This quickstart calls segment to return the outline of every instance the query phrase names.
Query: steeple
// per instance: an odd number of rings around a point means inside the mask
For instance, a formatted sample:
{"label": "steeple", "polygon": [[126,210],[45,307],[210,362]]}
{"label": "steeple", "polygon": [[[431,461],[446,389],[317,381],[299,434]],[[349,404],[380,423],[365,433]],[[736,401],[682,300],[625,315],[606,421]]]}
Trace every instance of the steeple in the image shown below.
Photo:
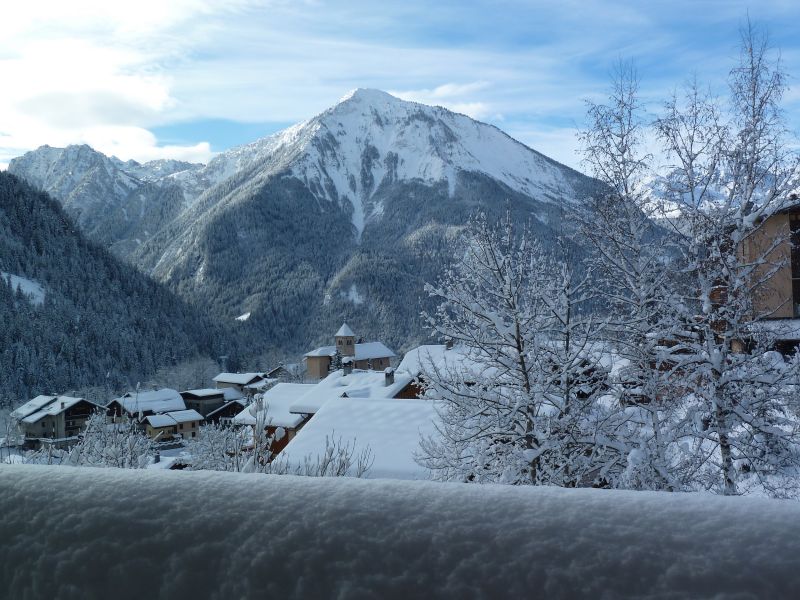
{"label": "steeple", "polygon": [[345,322],[335,334],[335,346],[341,356],[355,356],[355,335],[349,326]]}

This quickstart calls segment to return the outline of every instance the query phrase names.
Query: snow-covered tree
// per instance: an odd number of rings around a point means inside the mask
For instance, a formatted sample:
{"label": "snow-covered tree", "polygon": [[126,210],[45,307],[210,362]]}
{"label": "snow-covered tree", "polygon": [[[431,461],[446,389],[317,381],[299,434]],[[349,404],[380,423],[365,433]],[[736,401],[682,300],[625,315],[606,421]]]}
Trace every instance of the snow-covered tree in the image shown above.
{"label": "snow-covered tree", "polygon": [[664,115],[655,125],[674,163],[668,179],[669,200],[681,216],[670,221],[682,240],[684,271],[688,278],[679,307],[682,311],[672,334],[673,349],[671,374],[682,382],[686,396],[692,400],[685,416],[692,425],[693,443],[680,446],[684,449],[673,467],[685,481],[726,494],[742,493],[753,485],[774,494],[791,493],[791,478],[782,477],[790,466],[798,467],[796,402],[797,360],[784,361],[779,355],[769,352],[774,343],[768,328],[758,326],[766,314],[753,303],[786,258],[775,252],[782,240],[766,235],[767,243],[757,243],[767,219],[786,205],[791,189],[797,185],[798,157],[787,150],[785,125],[779,105],[787,83],[779,62],[773,59],[767,41],[749,23],[743,32],[739,65],[730,74],[731,101],[725,108],[691,83],[683,96],[668,101]]}
{"label": "snow-covered tree", "polygon": [[580,311],[587,298],[586,279],[576,276],[569,264],[548,258],[527,231],[517,235],[508,216],[499,228],[479,218],[470,225],[462,258],[436,285],[427,286],[430,294],[441,301],[436,312],[427,319],[435,335],[454,341],[462,355],[461,360],[447,368],[431,367],[426,374],[432,396],[438,399],[440,420],[438,435],[422,441],[420,462],[431,469],[436,479],[521,484],[581,485],[606,476],[609,464],[614,463],[611,438],[597,432],[603,421],[597,399],[601,378],[590,347],[594,323]]}
{"label": "snow-covered tree", "polygon": [[85,430],[79,442],[67,454],[62,464],[77,466],[128,468],[137,469],[147,467],[154,452],[152,442],[137,426],[134,422],[126,419],[119,422],[109,423],[104,411],[97,411],[87,420]]}
{"label": "snow-covered tree", "polygon": [[191,458],[191,470],[208,470],[241,472],[248,461],[251,448],[252,432],[247,427],[232,427],[214,423],[201,426],[197,437],[190,439],[187,443],[187,453]]}
{"label": "snow-covered tree", "polygon": [[668,393],[663,340],[670,328],[674,314],[670,261],[678,255],[671,247],[670,240],[655,222],[661,208],[650,195],[648,185],[652,177],[652,158],[645,150],[646,123],[643,106],[638,96],[639,78],[631,64],[620,62],[615,70],[607,104],[587,103],[588,127],[578,135],[583,146],[584,160],[596,177],[605,184],[584,214],[581,233],[593,246],[594,255],[590,262],[605,320],[603,334],[608,348],[614,355],[612,395],[626,413],[627,424],[620,428],[630,443],[630,463],[626,469],[624,486],[652,489],[675,489],[679,486],[669,472],[667,455],[675,437],[677,403]]}

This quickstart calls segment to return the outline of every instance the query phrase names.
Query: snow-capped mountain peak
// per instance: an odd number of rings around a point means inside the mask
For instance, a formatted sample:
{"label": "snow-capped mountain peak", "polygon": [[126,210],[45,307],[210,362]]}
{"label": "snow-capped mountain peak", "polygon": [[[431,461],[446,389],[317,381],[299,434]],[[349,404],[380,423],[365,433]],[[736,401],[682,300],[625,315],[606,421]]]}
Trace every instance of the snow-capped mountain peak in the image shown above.
{"label": "snow-capped mountain peak", "polygon": [[359,237],[370,218],[378,218],[382,210],[380,202],[373,199],[380,187],[403,181],[418,181],[428,184],[446,183],[451,197],[455,192],[459,174],[463,172],[481,173],[504,184],[514,191],[545,200],[570,196],[565,176],[570,170],[527,147],[496,128],[443,108],[403,100],[379,90],[359,88],[348,93],[335,105],[314,118],[257,141],[220,154],[200,173],[211,184],[219,183],[238,172],[257,166],[262,176],[286,173],[299,179],[320,198],[352,207],[352,222]]}

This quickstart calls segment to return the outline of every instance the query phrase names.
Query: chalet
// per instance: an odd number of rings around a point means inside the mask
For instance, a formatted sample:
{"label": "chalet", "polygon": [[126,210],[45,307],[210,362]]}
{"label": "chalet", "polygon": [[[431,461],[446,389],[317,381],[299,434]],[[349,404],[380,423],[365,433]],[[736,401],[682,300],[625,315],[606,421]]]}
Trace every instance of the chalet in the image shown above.
{"label": "chalet", "polygon": [[290,363],[284,364],[282,363],[266,373],[265,376],[267,379],[276,380],[276,382],[290,382],[301,381],[303,377],[304,371],[302,364]]}
{"label": "chalet", "polygon": [[326,377],[333,368],[338,368],[337,360],[348,358],[352,361],[352,366],[356,369],[382,371],[390,366],[390,360],[397,355],[381,342],[357,342],[355,334],[345,322],[334,336],[334,345],[320,347],[305,354],[306,370],[308,377],[313,380],[320,380]]}
{"label": "chalet", "polygon": [[56,396],[40,395],[19,407],[10,413],[11,419],[17,423],[20,433],[23,437],[25,445],[32,448],[37,448],[45,444],[51,444],[61,447],[65,447],[77,442],[79,434],[83,432],[87,420],[93,412],[104,409],[103,407],[84,399],[66,396]]}
{"label": "chalet", "polygon": [[419,346],[407,352],[398,366],[398,371],[410,374],[414,380],[406,391],[408,395],[404,397],[419,398],[423,396],[428,379],[432,373],[437,373],[441,376],[456,378],[466,381],[474,381],[479,377],[487,374],[486,369],[480,362],[470,355],[469,350],[461,346],[456,346],[441,344]]}
{"label": "chalet", "polygon": [[247,400],[244,398],[239,398],[226,403],[220,407],[209,413],[205,417],[205,421],[208,423],[214,423],[224,425],[228,425],[233,424],[235,416],[239,414],[243,409],[247,407]]}
{"label": "chalet", "polygon": [[262,373],[231,373],[223,372],[213,378],[217,389],[231,388],[236,389],[244,394],[246,393],[246,387],[252,387],[262,382],[265,378]]}
{"label": "chalet", "polygon": [[[258,402],[253,403],[234,417],[233,423],[237,425],[263,426],[269,435],[276,436],[270,448],[273,454],[278,454],[308,420],[308,415],[292,413],[290,407],[317,385],[313,384],[278,383],[263,394]],[[276,437],[279,428],[283,429],[282,435]]]}
{"label": "chalet", "polygon": [[277,459],[286,462],[291,470],[298,469],[302,470],[307,460],[313,464],[317,458],[324,455],[330,440],[349,447],[355,461],[362,452],[367,452],[370,458],[371,465],[364,477],[402,479],[425,479],[429,477],[427,470],[415,461],[421,437],[435,435],[438,416],[434,402],[423,400],[402,400],[382,398],[335,398],[324,404],[314,416],[285,447]]}
{"label": "chalet", "polygon": [[197,437],[199,426],[203,420],[203,416],[196,411],[190,409],[157,414],[153,414],[144,418],[145,433],[152,439],[158,441],[170,441],[176,439],[189,439]]}
{"label": "chalet", "polygon": [[743,243],[740,252],[743,262],[750,262],[766,253],[769,264],[763,267],[774,271],[757,289],[752,300],[754,315],[761,320],[757,327],[768,329],[776,339],[777,350],[786,353],[794,350],[800,343],[800,204],[794,196],[793,203],[782,210],[778,211],[765,220],[755,234],[751,236]]}
{"label": "chalet", "polygon": [[229,403],[243,399],[244,395],[241,391],[234,387],[227,387],[225,388],[212,388],[188,390],[181,392],[180,395],[184,401],[186,408],[195,410],[205,417],[216,411]]}
{"label": "chalet", "polygon": [[108,412],[116,419],[121,417],[134,418],[156,414],[162,414],[167,412],[185,410],[186,406],[182,397],[176,390],[167,388],[157,390],[129,392],[122,396],[111,401],[107,407]]}

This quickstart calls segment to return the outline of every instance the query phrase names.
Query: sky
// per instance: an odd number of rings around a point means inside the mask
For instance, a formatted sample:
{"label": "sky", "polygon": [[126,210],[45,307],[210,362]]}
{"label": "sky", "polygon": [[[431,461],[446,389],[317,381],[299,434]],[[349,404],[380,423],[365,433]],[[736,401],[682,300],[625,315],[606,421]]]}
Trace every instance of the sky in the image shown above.
{"label": "sky", "polygon": [[607,95],[610,73],[620,60],[633,62],[640,76],[642,96],[655,115],[660,102],[693,75],[723,96],[728,73],[737,61],[740,29],[748,18],[768,35],[790,77],[784,107],[791,128],[800,131],[800,3],[796,0],[595,1],[591,0],[531,1],[498,0],[493,2],[407,0],[400,2],[297,0],[69,0],[28,0],[3,6],[0,27],[0,169],[12,158],[38,147],[85,143],[107,154],[142,161],[168,157],[206,163],[215,153],[272,133],[322,112],[355,87],[378,88],[407,99],[446,107],[497,126],[524,143],[570,166],[581,168],[577,131],[585,125],[585,101],[602,102]]}

